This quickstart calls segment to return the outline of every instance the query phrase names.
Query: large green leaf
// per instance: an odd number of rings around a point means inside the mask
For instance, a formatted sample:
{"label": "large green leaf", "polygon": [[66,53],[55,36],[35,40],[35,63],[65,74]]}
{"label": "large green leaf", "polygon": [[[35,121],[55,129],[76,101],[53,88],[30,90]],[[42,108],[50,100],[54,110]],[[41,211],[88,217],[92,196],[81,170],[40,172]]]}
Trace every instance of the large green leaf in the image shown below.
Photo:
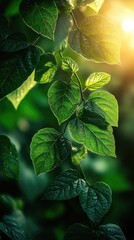
{"label": "large green leaf", "polygon": [[0,136],[0,163],[1,167],[0,168],[0,174],[1,176],[5,176],[10,178],[14,178],[17,179],[18,177],[19,171],[19,167],[18,154],[14,145],[7,136],[1,135]]}
{"label": "large green leaf", "polygon": [[102,235],[103,233],[103,239],[110,240],[126,240],[126,239],[120,227],[114,224],[108,224],[104,225],[101,225],[98,227],[96,232],[98,233],[96,234]]}
{"label": "large green leaf", "polygon": [[59,175],[55,180],[48,188],[44,196],[45,199],[52,200],[66,200],[72,198],[73,198],[80,194],[80,193],[86,186],[86,182],[82,179],[80,179],[80,175],[79,174],[76,170],[70,169],[68,170],[66,170]]}
{"label": "large green leaf", "polygon": [[23,84],[18,88],[12,92],[7,96],[8,98],[11,102],[15,108],[16,109],[17,109],[19,105],[26,95],[36,84],[36,82],[34,80],[34,70],[33,72]]}
{"label": "large green leaf", "polygon": [[5,215],[1,221],[0,224],[0,230],[6,234],[10,239],[15,240],[25,240],[27,239],[25,234],[24,227],[24,220],[25,222],[23,214],[18,210],[19,211],[14,211],[12,215]]}
{"label": "large green leaf", "polygon": [[14,53],[3,54],[3,58],[1,62],[0,63],[0,73],[1,71],[0,78],[0,84],[1,86],[0,91],[0,100],[8,94],[17,89],[30,75],[33,71],[36,66],[38,65],[40,56],[39,51],[38,49],[33,46],[32,46]]}
{"label": "large green leaf", "polygon": [[89,227],[79,223],[76,223],[74,224],[68,228],[64,237],[64,240],[82,240],[80,239],[85,240],[94,240],[91,238],[91,234],[90,229]]}
{"label": "large green leaf", "polygon": [[29,45],[29,43],[28,43],[26,38],[24,34],[22,33],[16,32],[18,33],[14,33],[10,35],[0,43],[0,51],[5,52],[14,52],[19,51],[28,47]]}
{"label": "large green leaf", "polygon": [[69,124],[69,129],[71,134],[73,138],[76,142],[84,144],[85,146],[88,150],[97,154],[104,155],[104,156],[106,155],[115,157],[115,143],[112,131],[112,129],[110,126],[105,130],[101,129],[94,125],[90,124],[83,123],[81,120],[76,118],[76,119],[71,120]]}
{"label": "large green leaf", "polygon": [[57,69],[56,62],[56,61],[53,55],[49,54],[43,54],[45,55],[41,55],[39,64],[38,65],[35,71],[35,81],[36,81],[42,84],[47,83],[52,81],[55,75]]}
{"label": "large green leaf", "polygon": [[59,165],[65,160],[70,157],[71,151],[71,147],[69,141],[61,135],[62,134],[58,132],[54,129],[50,128],[46,128],[39,130],[33,137],[30,148],[31,150],[30,152],[34,167],[36,173],[39,174],[50,171],[51,170]]}
{"label": "large green leaf", "polygon": [[21,4],[20,5],[20,11],[23,18],[26,24],[35,31],[40,34],[48,38],[53,39],[54,39],[54,33],[58,16],[58,10],[55,4],[54,0],[49,1],[49,0],[44,1],[42,0],[32,0],[28,1],[26,0],[22,0]]}
{"label": "large green leaf", "polygon": [[70,33],[69,38],[69,43],[71,48],[75,51],[79,53],[86,58],[98,62],[106,62],[110,64],[119,64],[120,62],[120,42],[119,31],[117,31],[114,25],[110,22],[104,16],[98,15],[93,15],[95,16],[90,16],[84,19],[80,27],[79,26],[79,30],[75,30]]}
{"label": "large green leaf", "polygon": [[107,84],[110,80],[111,76],[109,74],[102,72],[97,72],[92,74],[91,74],[86,81],[85,85],[89,90],[93,91],[99,88],[101,88]]}
{"label": "large green leaf", "polygon": [[8,22],[7,18],[2,15],[0,15],[0,41],[2,41],[5,37],[6,39],[6,37],[8,33]]}
{"label": "large green leaf", "polygon": [[92,93],[91,93],[89,97],[89,101],[93,108],[96,113],[98,112],[98,110],[103,112],[103,115],[102,115],[109,124],[113,126],[118,126],[118,105],[117,101],[113,95],[106,91],[96,91]]}
{"label": "large green leaf", "polygon": [[112,201],[112,194],[111,190],[109,186],[101,182],[98,182],[93,185],[85,188],[85,190],[80,193],[79,197],[80,203],[84,212],[86,212],[86,213],[89,218],[94,224],[98,224],[106,213],[107,213],[111,205]]}
{"label": "large green leaf", "polygon": [[57,118],[59,123],[60,124],[69,118],[73,114],[77,107],[77,106],[80,102],[81,97],[79,85],[75,82],[73,81],[69,81],[71,82],[67,83],[63,81],[55,81],[51,86],[48,92],[48,98],[50,106],[54,114]]}

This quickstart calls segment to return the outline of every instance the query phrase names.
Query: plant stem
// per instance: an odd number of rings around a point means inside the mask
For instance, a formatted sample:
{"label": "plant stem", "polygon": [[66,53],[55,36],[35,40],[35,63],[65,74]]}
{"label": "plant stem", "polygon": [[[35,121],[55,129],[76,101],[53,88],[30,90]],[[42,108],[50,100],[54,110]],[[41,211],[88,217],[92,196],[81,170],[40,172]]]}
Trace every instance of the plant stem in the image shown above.
{"label": "plant stem", "polygon": [[87,89],[87,88],[86,86],[82,92],[84,93]]}
{"label": "plant stem", "polygon": [[84,101],[84,99],[82,89],[81,82],[76,72],[73,73],[77,80],[80,88],[81,98],[82,101]]}
{"label": "plant stem", "polygon": [[32,45],[33,45],[38,41],[41,36],[40,34],[31,44]]}
{"label": "plant stem", "polygon": [[73,12],[69,13],[71,14],[74,24],[77,30],[80,31],[79,27],[76,20]]}

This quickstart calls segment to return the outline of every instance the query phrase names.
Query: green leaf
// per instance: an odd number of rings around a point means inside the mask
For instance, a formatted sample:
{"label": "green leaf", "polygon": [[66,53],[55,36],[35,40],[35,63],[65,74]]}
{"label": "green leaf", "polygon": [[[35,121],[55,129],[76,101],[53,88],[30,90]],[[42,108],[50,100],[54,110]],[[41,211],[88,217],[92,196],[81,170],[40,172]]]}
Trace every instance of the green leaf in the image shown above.
{"label": "green leaf", "polygon": [[93,15],[95,16],[90,16],[84,19],[80,27],[79,26],[79,31],[75,30],[70,33],[69,38],[69,43],[71,48],[78,53],[79,53],[86,58],[97,62],[105,62],[111,64],[119,64],[120,62],[120,41],[119,32],[112,23],[103,16],[97,15]]}
{"label": "green leaf", "polygon": [[39,64],[38,65],[35,71],[35,81],[36,81],[42,84],[47,83],[52,81],[55,75],[57,70],[56,61],[53,55],[49,54],[43,54],[45,55],[41,55]]}
{"label": "green leaf", "polygon": [[10,178],[14,178],[17,179],[19,174],[19,167],[18,154],[14,145],[7,136],[1,135],[0,136],[0,163],[1,167],[0,170],[0,174],[1,176],[5,176]]}
{"label": "green leaf", "polygon": [[126,239],[120,227],[114,224],[107,224],[105,225],[101,225],[97,228],[97,232],[98,234],[102,234],[103,232],[103,237],[107,240],[126,240]]}
{"label": "green leaf", "polygon": [[62,65],[61,66],[62,70],[63,70],[69,73],[76,73],[79,69],[79,68],[75,61],[72,59],[68,57],[63,57],[62,60]]}
{"label": "green leaf", "polygon": [[98,13],[104,2],[104,0],[96,0],[89,5],[96,13]]}
{"label": "green leaf", "polygon": [[105,130],[101,129],[94,125],[90,124],[86,124],[84,123],[80,120],[76,118],[76,119],[71,120],[69,124],[69,129],[71,134],[73,138],[76,142],[84,144],[87,149],[92,152],[98,154],[105,156],[107,156],[106,155],[115,157],[115,143],[112,131],[112,129],[110,126]]}
{"label": "green leaf", "polygon": [[6,39],[6,37],[8,33],[8,22],[7,18],[2,15],[0,15],[0,43],[5,37]]}
{"label": "green leaf", "polygon": [[92,240],[91,236],[90,229],[89,227],[79,223],[76,223],[74,224],[68,228],[64,237],[64,240],[82,240],[80,239],[85,240]]}
{"label": "green leaf", "polygon": [[97,126],[102,129],[107,129],[107,128],[109,124],[105,119],[105,116],[102,110],[97,106],[93,103],[89,101],[85,101],[78,111],[77,114],[79,118],[82,122],[92,124]]}
{"label": "green leaf", "polygon": [[36,82],[34,80],[34,70],[33,72],[23,84],[18,88],[14,91],[12,92],[7,96],[8,98],[11,102],[15,108],[16,109],[17,109],[19,105],[26,95],[36,84]]}
{"label": "green leaf", "polygon": [[90,104],[92,104],[93,108],[96,113],[97,113],[99,109],[99,111],[103,111],[103,115],[102,115],[108,123],[112,126],[118,126],[118,105],[117,101],[113,95],[106,91],[97,91],[92,93],[91,93],[89,97]]}
{"label": "green leaf", "polygon": [[13,210],[15,210],[17,207],[17,205],[14,199],[9,195],[5,194],[1,194],[0,197],[0,218],[4,216],[4,215],[11,214]]}
{"label": "green leaf", "polygon": [[77,6],[83,6],[91,3],[95,0],[76,0],[77,2]]}
{"label": "green leaf", "polygon": [[7,236],[13,240],[25,240],[27,239],[24,231],[24,225],[23,227],[24,218],[23,214],[18,210],[19,211],[15,211],[12,215],[8,215],[4,216],[1,222],[0,223],[0,230],[6,234]]}
{"label": "green leaf", "polygon": [[73,147],[72,145],[72,163],[76,165],[80,163],[80,161],[84,159],[87,155],[87,150],[84,146],[83,144],[80,148],[80,146],[76,147]]}
{"label": "green leaf", "polygon": [[86,81],[85,85],[89,90],[93,91],[99,88],[101,88],[107,84],[110,80],[111,76],[109,74],[102,72],[96,72],[98,73],[94,73],[90,75]]}
{"label": "green leaf", "polygon": [[62,136],[62,134],[58,132],[54,129],[50,128],[46,128],[38,131],[33,137],[30,148],[30,154],[33,162],[34,168],[36,173],[39,174],[50,171],[59,165],[64,161],[70,157],[71,149],[71,148],[70,144],[68,140]]}
{"label": "green leaf", "polygon": [[101,182],[98,182],[93,185],[85,188],[85,190],[80,193],[79,198],[81,206],[84,212],[86,212],[87,215],[92,222],[96,225],[97,225],[108,211],[110,208],[112,201],[112,194],[111,190],[109,186]]}
{"label": "green leaf", "polygon": [[14,52],[19,51],[28,47],[29,45],[25,36],[23,33],[21,33],[17,32],[19,33],[14,33],[10,35],[0,43],[0,51],[5,52]]}
{"label": "green leaf", "polygon": [[75,111],[77,107],[77,106],[80,102],[81,98],[80,89],[78,85],[78,84],[73,81],[67,83],[63,81],[55,81],[51,86],[48,92],[48,98],[50,106],[54,114],[58,120],[59,124],[70,118],[70,117]]}
{"label": "green leaf", "polygon": [[0,93],[0,100],[8,94],[17,89],[30,75],[38,64],[40,56],[39,51],[38,49],[33,46],[30,47],[25,49],[24,49],[15,53],[13,53],[3,54],[3,58],[0,64],[0,73],[1,71],[0,78],[0,86],[1,84]]}
{"label": "green leaf", "polygon": [[48,200],[65,200],[73,198],[79,195],[82,190],[86,187],[86,182],[82,179],[80,179],[80,175],[79,174],[76,170],[70,169],[68,170],[66,170],[59,175],[55,180],[48,188],[45,194],[44,198]]}
{"label": "green leaf", "polygon": [[21,4],[20,5],[20,11],[23,18],[26,24],[35,31],[40,34],[47,38],[54,39],[54,33],[58,16],[58,10],[55,4],[54,0],[49,1],[47,0],[46,1],[40,0],[32,0],[28,1],[26,0],[22,0]]}

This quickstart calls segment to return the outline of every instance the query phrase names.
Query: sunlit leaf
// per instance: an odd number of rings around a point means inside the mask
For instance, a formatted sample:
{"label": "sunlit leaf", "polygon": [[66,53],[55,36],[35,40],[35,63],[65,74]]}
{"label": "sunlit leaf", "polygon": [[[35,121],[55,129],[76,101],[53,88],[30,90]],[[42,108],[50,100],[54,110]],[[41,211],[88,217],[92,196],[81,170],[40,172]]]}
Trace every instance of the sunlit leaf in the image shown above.
{"label": "sunlit leaf", "polygon": [[78,53],[79,53],[86,58],[90,60],[93,60],[97,62],[105,62],[111,64],[119,64],[120,62],[120,39],[119,32],[112,23],[103,16],[99,15],[93,15],[95,16],[90,16],[84,19],[82,23],[79,28],[79,31],[77,30],[72,31],[69,36],[69,43],[71,48]]}
{"label": "sunlit leaf", "polygon": [[91,3],[95,0],[76,0],[77,2],[77,6],[83,6]]}
{"label": "sunlit leaf", "polygon": [[75,61],[72,59],[68,57],[63,57],[62,60],[62,65],[61,66],[63,70],[69,73],[74,73],[78,71],[79,69],[79,68]]}
{"label": "sunlit leaf", "polygon": [[69,158],[71,153],[71,148],[70,144],[68,140],[62,136],[62,134],[58,132],[54,129],[50,128],[46,128],[39,130],[33,137],[30,148],[30,154],[33,162],[34,168],[36,173],[39,174],[50,171],[59,165],[65,160]]}
{"label": "sunlit leaf", "polygon": [[84,144],[85,146],[88,150],[97,154],[104,155],[104,156],[106,155],[115,157],[115,143],[112,131],[112,129],[110,126],[105,130],[101,129],[94,125],[90,124],[83,123],[81,120],[76,118],[76,119],[71,120],[69,124],[69,129],[71,134],[73,138],[76,142]]}
{"label": "sunlit leaf", "polygon": [[86,81],[85,85],[89,90],[93,91],[99,88],[101,88],[107,84],[110,80],[111,76],[109,74],[102,72],[97,72],[92,74],[91,74]]}
{"label": "sunlit leaf", "polygon": [[20,5],[20,11],[23,18],[26,24],[35,31],[40,34],[51,39],[55,38],[54,37],[54,33],[58,16],[58,10],[55,4],[54,0],[49,1],[47,0],[46,1],[40,0],[32,0],[28,1],[26,0],[22,0],[21,4]]}
{"label": "sunlit leaf", "polygon": [[104,0],[96,0],[89,5],[94,11],[98,13],[104,2]]}
{"label": "sunlit leaf", "polygon": [[93,185],[85,188],[85,190],[81,192],[79,197],[80,201],[80,203],[84,212],[86,212],[86,213],[89,218],[94,224],[98,224],[103,217],[108,211],[111,206],[112,200],[112,194],[111,190],[109,186],[101,182],[98,182]]}
{"label": "sunlit leaf", "polygon": [[110,125],[114,126],[118,126],[118,105],[117,101],[113,95],[106,91],[96,91],[92,93],[91,93],[89,97],[90,106],[91,106],[97,114],[98,110],[101,114],[102,111],[102,116]]}
{"label": "sunlit leaf", "polygon": [[54,114],[57,118],[59,123],[60,124],[66,120],[73,114],[76,109],[77,106],[80,102],[81,97],[80,93],[80,89],[78,85],[78,84],[73,81],[69,82],[69,83],[62,81],[55,81],[51,86],[48,92],[48,98],[50,106]]}
{"label": "sunlit leaf", "polygon": [[7,96],[10,101],[12,102],[13,106],[17,109],[19,105],[26,95],[36,84],[36,82],[34,80],[34,71],[23,84],[18,88],[12,92]]}
{"label": "sunlit leaf", "polygon": [[56,61],[53,55],[49,54],[43,54],[45,55],[41,55],[39,64],[38,65],[35,71],[35,81],[36,81],[42,84],[49,82],[51,82],[53,79],[57,70]]}
{"label": "sunlit leaf", "polygon": [[80,175],[79,174],[76,170],[70,169],[68,170],[66,170],[59,175],[55,180],[48,188],[44,196],[45,199],[50,200],[65,200],[73,198],[76,196],[78,196],[82,190],[86,187],[86,182],[82,179],[80,179]]}
{"label": "sunlit leaf", "polygon": [[19,170],[19,165],[18,154],[14,144],[13,144],[7,136],[1,135],[0,136],[0,166],[1,164],[0,170],[0,174],[1,176],[5,176],[10,178],[14,178],[16,179],[18,178]]}

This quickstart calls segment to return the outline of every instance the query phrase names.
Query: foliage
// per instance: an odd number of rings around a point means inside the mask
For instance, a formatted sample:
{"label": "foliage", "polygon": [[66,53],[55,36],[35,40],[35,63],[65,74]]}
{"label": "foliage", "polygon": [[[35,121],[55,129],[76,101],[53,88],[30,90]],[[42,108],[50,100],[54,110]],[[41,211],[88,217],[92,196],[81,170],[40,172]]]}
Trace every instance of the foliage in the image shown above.
{"label": "foliage", "polygon": [[[0,58],[0,99],[7,97],[16,109],[22,100],[31,88],[37,84],[49,84],[48,97],[48,101],[53,114],[57,118],[59,126],[57,130],[51,127],[40,129],[33,137],[30,146],[30,154],[36,175],[48,172],[65,162],[72,162],[79,165],[81,160],[84,158],[88,151],[104,156],[111,156],[116,157],[115,150],[115,144],[112,126],[118,126],[118,105],[114,96],[106,91],[98,90],[106,85],[110,80],[110,75],[104,72],[92,73],[85,82],[85,89],[83,90],[82,83],[77,72],[79,71],[79,65],[69,56],[64,56],[64,50],[69,44],[72,50],[86,58],[100,63],[105,62],[109,64],[116,64],[120,63],[120,40],[117,30],[113,24],[103,16],[98,14],[84,18],[80,26],[78,26],[75,16],[75,11],[81,11],[81,7],[87,5],[93,7],[96,1],[90,0],[55,1],[35,0],[28,1],[22,0],[20,4],[20,13],[26,25],[36,32],[37,39],[30,44],[24,34],[18,33],[8,34],[8,20],[3,16],[0,17],[0,49],[1,53]],[[119,227],[113,224],[99,225],[102,219],[109,210],[112,202],[112,195],[110,187],[101,181],[90,185],[76,169],[65,169],[48,187],[44,194],[43,199],[52,200],[65,200],[73,198],[77,196],[83,211],[87,214],[90,226],[85,226],[81,224],[75,224],[68,229],[64,239],[104,239],[125,239],[124,235]],[[0,158],[1,166],[0,174],[5,177],[18,179],[19,169],[18,155],[14,145],[7,136],[1,135],[0,138],[1,154]],[[14,210],[11,206],[10,212],[6,213],[1,217],[0,226],[1,231],[13,240],[22,239],[26,239],[25,229],[22,223],[23,216],[19,217],[19,209]],[[42,36],[46,42],[50,41],[52,45],[51,52],[47,53],[42,47],[36,43]],[[81,144],[75,152],[74,142],[77,144]],[[6,199],[5,205],[10,205]],[[64,28],[63,24],[66,24],[66,29]],[[104,1],[100,1],[100,6],[103,2]]]}

